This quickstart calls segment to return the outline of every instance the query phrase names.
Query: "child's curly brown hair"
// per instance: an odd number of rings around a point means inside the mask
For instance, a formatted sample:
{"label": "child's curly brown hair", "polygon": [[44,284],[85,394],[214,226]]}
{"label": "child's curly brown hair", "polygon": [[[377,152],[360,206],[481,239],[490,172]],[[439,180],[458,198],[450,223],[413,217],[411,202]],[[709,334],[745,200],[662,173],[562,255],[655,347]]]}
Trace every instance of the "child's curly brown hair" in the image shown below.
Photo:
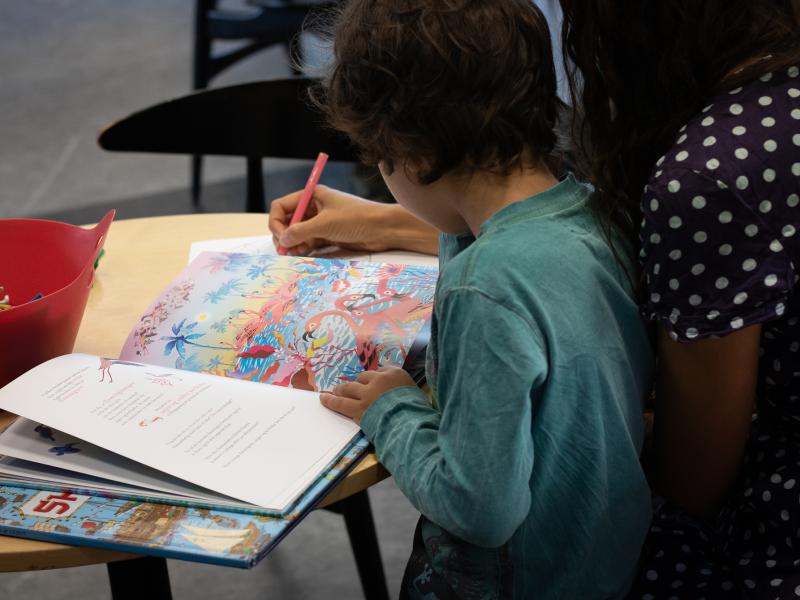
{"label": "child's curly brown hair", "polygon": [[380,162],[390,174],[396,167],[404,168],[421,184],[431,184],[450,171],[480,171],[503,175],[548,156],[556,142],[555,128],[559,107],[549,31],[542,13],[528,0],[350,0],[339,10],[333,30],[334,60],[328,75],[312,92],[312,99],[326,114],[331,124],[348,135],[361,150],[365,164],[376,165]]}

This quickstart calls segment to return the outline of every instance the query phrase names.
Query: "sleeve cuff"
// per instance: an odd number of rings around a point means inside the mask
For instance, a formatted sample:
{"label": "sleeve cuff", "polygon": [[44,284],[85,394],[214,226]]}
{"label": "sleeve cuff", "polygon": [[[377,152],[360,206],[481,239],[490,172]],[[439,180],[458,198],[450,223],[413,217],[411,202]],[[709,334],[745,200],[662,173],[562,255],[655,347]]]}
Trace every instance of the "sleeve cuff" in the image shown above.
{"label": "sleeve cuff", "polygon": [[360,423],[360,427],[370,441],[373,441],[378,432],[378,429],[385,416],[394,409],[401,403],[406,403],[423,404],[430,408],[430,403],[427,395],[419,388],[412,386],[405,386],[392,389],[379,396],[368,408],[362,416]]}

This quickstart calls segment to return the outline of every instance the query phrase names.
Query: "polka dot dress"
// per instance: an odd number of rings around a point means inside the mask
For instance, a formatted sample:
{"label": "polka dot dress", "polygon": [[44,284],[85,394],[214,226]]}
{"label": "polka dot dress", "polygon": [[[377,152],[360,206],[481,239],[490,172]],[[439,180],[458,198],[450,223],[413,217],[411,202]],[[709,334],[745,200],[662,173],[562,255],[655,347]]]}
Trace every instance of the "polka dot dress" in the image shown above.
{"label": "polka dot dress", "polygon": [[754,324],[762,324],[757,403],[740,480],[712,524],[700,524],[667,503],[657,509],[642,558],[642,566],[630,598],[800,598],[800,299],[796,293],[800,260],[800,73],[795,67],[765,75],[747,85],[716,97],[680,131],[673,147],[656,165],[643,197],[642,249],[640,254],[649,296],[643,309],[645,316],[664,324],[675,340],[686,341],[724,335]]}

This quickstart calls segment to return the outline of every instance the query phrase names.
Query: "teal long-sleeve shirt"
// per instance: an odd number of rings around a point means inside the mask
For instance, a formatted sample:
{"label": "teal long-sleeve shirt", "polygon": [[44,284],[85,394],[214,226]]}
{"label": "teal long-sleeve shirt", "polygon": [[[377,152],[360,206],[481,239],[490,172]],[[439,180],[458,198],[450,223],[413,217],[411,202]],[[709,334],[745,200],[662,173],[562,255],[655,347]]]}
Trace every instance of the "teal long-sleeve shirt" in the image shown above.
{"label": "teal long-sleeve shirt", "polygon": [[569,177],[550,190],[504,208],[483,224],[478,238],[443,236],[440,245],[440,277],[437,287],[427,365],[432,401],[416,387],[397,388],[381,396],[365,413],[360,424],[405,495],[423,515],[423,535],[433,568],[459,595],[472,598],[603,598],[623,596],[630,583],[649,520],[649,493],[638,459],[643,436],[642,403],[650,384],[653,354],[624,274],[604,240],[586,203],[591,190]]}

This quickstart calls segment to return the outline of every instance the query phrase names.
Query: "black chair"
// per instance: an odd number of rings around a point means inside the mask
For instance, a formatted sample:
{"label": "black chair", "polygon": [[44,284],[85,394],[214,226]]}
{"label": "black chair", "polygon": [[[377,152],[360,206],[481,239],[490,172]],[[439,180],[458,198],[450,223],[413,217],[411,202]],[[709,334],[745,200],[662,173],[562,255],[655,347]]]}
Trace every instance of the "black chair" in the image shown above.
{"label": "black chair", "polygon": [[[247,0],[253,9],[248,12],[219,8],[219,0],[196,0],[194,24],[194,44],[192,78],[193,90],[205,89],[212,79],[228,67],[258,51],[279,44],[287,48],[292,69],[297,74],[292,58],[300,63],[302,59],[298,35],[309,11],[335,4],[330,0]],[[194,155],[192,160],[191,175],[192,198],[196,207],[199,203],[202,171],[202,155]],[[214,41],[242,41],[241,45],[220,53],[214,53]]]}
{"label": "black chair", "polygon": [[[314,159],[321,150],[327,152],[333,160],[354,162],[358,155],[346,138],[328,129],[319,113],[312,109],[307,100],[307,90],[312,81],[304,78],[291,79],[264,81],[202,91],[144,109],[111,125],[99,134],[98,143],[104,150],[134,152],[242,156],[247,158],[247,208],[251,213],[265,210],[261,161],[265,157]],[[367,491],[362,491],[325,508],[344,517],[365,597],[369,600],[385,600],[389,598]],[[165,581],[168,591],[169,583],[165,560],[158,557],[109,564],[115,598],[144,597],[154,582],[163,590]]]}
{"label": "black chair", "polygon": [[325,126],[323,116],[309,105],[307,90],[312,81],[305,78],[291,78],[281,80],[263,81],[201,91],[144,109],[111,125],[100,134],[98,143],[105,150],[135,152],[240,156],[247,159],[247,212],[261,212],[266,209],[263,192],[262,157],[282,158],[314,159],[320,151],[328,152],[332,160],[356,162],[357,152],[346,138]]}

